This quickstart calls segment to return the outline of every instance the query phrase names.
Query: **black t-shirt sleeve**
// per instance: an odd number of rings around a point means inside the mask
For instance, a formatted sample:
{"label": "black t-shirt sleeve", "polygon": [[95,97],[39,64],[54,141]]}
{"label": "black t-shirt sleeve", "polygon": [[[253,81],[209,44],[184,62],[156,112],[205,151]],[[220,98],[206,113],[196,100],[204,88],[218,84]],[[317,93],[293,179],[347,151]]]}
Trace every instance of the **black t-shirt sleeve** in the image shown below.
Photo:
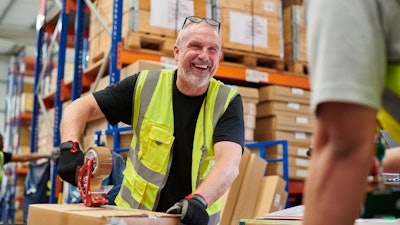
{"label": "black t-shirt sleeve", "polygon": [[5,164],[11,161],[12,155],[12,153],[4,152],[3,151],[4,159],[4,164]]}
{"label": "black t-shirt sleeve", "polygon": [[93,95],[106,118],[111,125],[115,125],[119,122],[123,122],[126,124],[131,125],[132,120],[133,104],[133,95],[134,89],[138,74],[135,74],[124,79],[120,81],[113,85],[111,85],[102,90],[93,93]]}
{"label": "black t-shirt sleeve", "polygon": [[240,144],[244,149],[244,123],[242,97],[238,94],[229,104],[229,105],[225,112],[222,116],[218,121],[215,129],[213,138],[215,143],[222,141],[231,141]]}

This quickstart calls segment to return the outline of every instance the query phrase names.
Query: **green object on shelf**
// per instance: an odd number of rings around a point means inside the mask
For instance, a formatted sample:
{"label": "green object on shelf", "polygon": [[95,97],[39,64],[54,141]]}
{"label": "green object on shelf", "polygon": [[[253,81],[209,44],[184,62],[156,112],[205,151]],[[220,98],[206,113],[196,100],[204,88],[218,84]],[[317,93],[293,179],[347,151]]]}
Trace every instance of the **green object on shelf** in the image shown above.
{"label": "green object on shelf", "polygon": [[376,143],[376,153],[375,151],[376,156],[380,163],[381,165],[383,160],[383,159],[385,155],[385,146],[380,139],[379,137],[378,140]]}

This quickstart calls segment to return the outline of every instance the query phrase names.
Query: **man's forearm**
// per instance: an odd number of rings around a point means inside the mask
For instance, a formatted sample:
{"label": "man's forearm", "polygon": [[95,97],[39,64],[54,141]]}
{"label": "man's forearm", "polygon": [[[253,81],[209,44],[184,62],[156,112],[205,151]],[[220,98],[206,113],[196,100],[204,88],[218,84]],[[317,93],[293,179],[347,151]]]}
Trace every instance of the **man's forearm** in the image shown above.
{"label": "man's forearm", "polygon": [[229,153],[224,156],[216,159],[216,163],[206,178],[197,189],[194,193],[200,193],[207,201],[210,206],[212,204],[222,196],[231,185],[236,178],[239,173],[239,166],[241,158],[241,148],[238,144],[235,149],[224,149],[225,153]]}

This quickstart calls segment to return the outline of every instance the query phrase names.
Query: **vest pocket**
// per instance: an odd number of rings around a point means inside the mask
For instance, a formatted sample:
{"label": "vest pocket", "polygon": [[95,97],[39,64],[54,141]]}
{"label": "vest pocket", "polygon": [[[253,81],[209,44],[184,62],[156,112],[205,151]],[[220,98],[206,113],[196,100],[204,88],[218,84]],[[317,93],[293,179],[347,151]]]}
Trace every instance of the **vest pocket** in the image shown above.
{"label": "vest pocket", "polygon": [[[138,205],[139,203],[139,208],[141,208],[140,205],[145,206],[148,210],[152,210],[154,206],[156,199],[156,194],[159,188],[158,186],[149,182],[144,178],[137,173],[133,168],[131,161],[127,162],[127,168],[123,171],[124,177],[123,183],[124,187],[131,191],[131,196]],[[129,201],[129,197],[123,196],[122,197],[125,201]]]}
{"label": "vest pocket", "polygon": [[158,124],[152,123],[144,119],[142,126],[141,135],[141,143],[140,150],[138,153],[138,157],[142,164],[151,170],[159,173],[165,175],[166,173],[168,162],[170,158],[170,154],[172,145],[174,140],[173,130],[167,128]]}

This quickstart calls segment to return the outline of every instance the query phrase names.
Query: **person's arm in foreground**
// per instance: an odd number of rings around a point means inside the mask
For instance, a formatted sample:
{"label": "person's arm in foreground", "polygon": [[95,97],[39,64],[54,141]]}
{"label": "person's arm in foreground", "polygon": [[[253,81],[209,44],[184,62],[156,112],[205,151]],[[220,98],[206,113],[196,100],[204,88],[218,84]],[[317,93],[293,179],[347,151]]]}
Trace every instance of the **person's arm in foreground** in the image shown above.
{"label": "person's arm in foreground", "polygon": [[213,204],[216,200],[222,196],[232,183],[239,173],[239,166],[242,154],[242,149],[240,145],[233,142],[223,141],[215,144],[214,149],[216,160],[215,165],[205,179],[197,189],[194,193],[201,194],[206,200],[209,205]]}
{"label": "person's arm in foreground", "polygon": [[366,107],[343,103],[324,103],[319,106],[317,112],[317,123],[312,157],[305,188],[304,197],[305,210],[304,219],[304,224],[327,225],[352,225],[359,214],[366,189],[366,182],[374,150],[374,137],[376,133],[375,110]]}
{"label": "person's arm in foreground", "polygon": [[383,171],[387,173],[400,173],[400,147],[394,147],[396,148],[386,149],[384,158],[383,159]]}

